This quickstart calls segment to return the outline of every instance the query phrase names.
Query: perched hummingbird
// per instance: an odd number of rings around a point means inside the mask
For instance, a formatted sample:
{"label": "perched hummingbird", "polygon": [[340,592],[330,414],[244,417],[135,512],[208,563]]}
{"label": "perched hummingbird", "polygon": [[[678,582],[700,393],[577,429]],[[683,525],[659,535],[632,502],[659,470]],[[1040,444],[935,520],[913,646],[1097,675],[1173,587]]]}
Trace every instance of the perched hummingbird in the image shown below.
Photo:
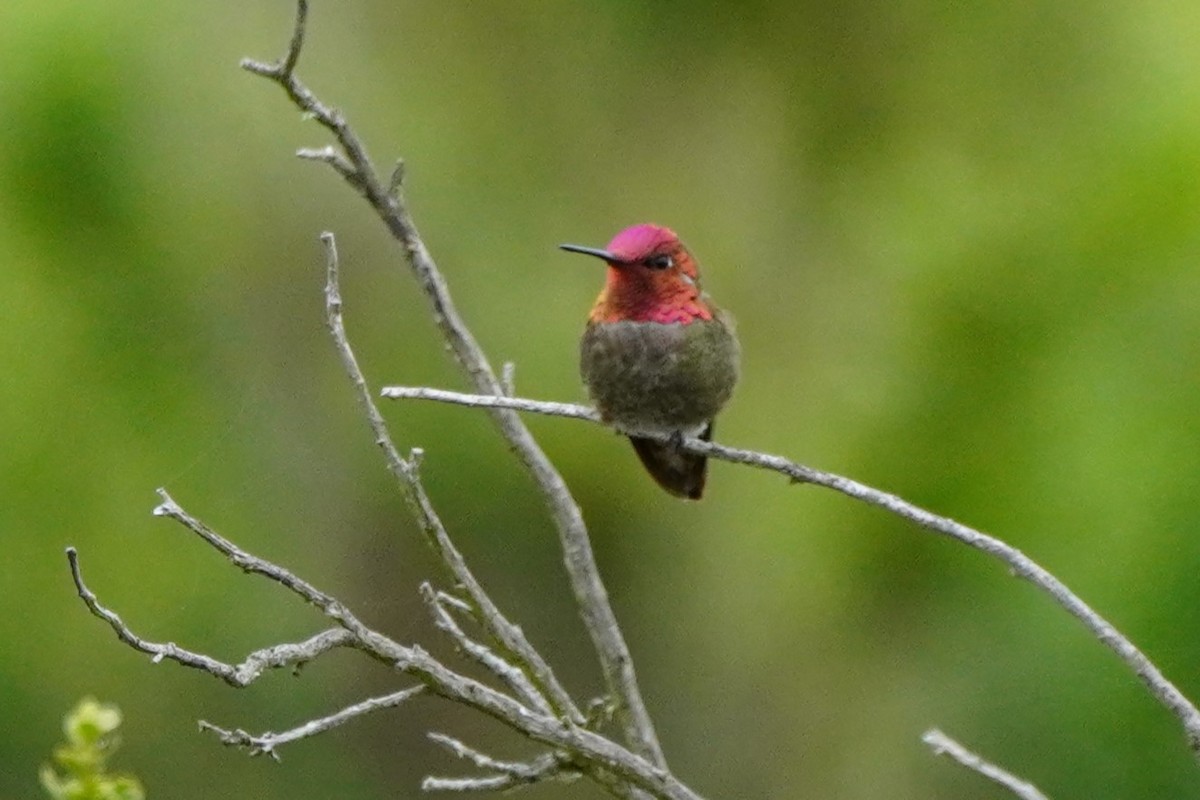
{"label": "perched hummingbird", "polygon": [[706,474],[706,458],[682,452],[676,446],[637,436],[637,432],[711,438],[714,417],[729,399],[738,376],[739,347],[730,317],[715,306],[701,289],[697,262],[672,229],[651,224],[639,224],[623,230],[603,249],[564,244],[562,250],[599,257],[608,264],[606,283],[590,313],[581,344],[581,375],[602,418],[627,432],[640,459],[653,478],[672,495],[697,500],[702,496]]}

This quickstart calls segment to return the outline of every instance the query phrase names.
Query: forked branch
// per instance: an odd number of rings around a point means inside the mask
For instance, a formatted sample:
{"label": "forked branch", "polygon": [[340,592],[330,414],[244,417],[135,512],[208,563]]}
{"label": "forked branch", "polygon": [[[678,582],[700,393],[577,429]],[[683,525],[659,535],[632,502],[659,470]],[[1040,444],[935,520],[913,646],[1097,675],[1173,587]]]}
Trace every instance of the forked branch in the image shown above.
{"label": "forked branch", "polygon": [[427,541],[447,568],[451,578],[467,593],[473,611],[485,629],[508,657],[517,663],[544,696],[554,712],[566,716],[576,723],[582,723],[583,716],[547,663],[527,639],[519,627],[510,622],[495,605],[474,576],[462,555],[453,543],[427,495],[419,478],[421,451],[415,448],[407,459],[401,456],[376,405],[352,350],[344,326],[339,274],[340,270],[336,242],[331,232],[321,235],[327,253],[326,306],[326,321],[337,351],[379,447]]}
{"label": "forked branch", "polygon": [[[245,686],[271,667],[302,664],[338,647],[351,647],[418,680],[421,684],[381,697],[369,698],[326,717],[312,720],[282,733],[255,734],[202,722],[202,729],[215,733],[226,744],[277,758],[280,746],[311,736],[377,710],[397,706],[424,690],[499,720],[528,739],[546,746],[549,750],[526,764],[498,760],[460,744],[455,752],[489,771],[489,775],[459,779],[431,778],[425,785],[432,790],[471,790],[498,789],[586,775],[618,798],[701,799],[659,765],[595,732],[542,657],[520,631],[501,614],[466,565],[429,500],[419,476],[420,451],[401,457],[375,404],[347,337],[343,323],[337,251],[332,234],[322,235],[327,251],[326,311],[330,333],[379,446],[422,530],[466,600],[424,585],[421,590],[437,624],[462,652],[505,688],[507,692],[456,672],[416,645],[401,644],[363,624],[342,602],[281,566],[247,552],[183,509],[165,490],[154,515],[179,522],[245,572],[266,577],[317,608],[338,626],[297,644],[287,643],[258,650],[236,666],[170,643],[151,642],[135,633],[116,613],[104,607],[83,580],[75,550],[66,553],[78,593],[92,613],[107,622],[122,641],[160,661],[165,659],[208,672],[234,686]],[[467,614],[498,646],[496,651],[469,637],[451,613]]]}
{"label": "forked branch", "polygon": [[[294,28],[287,53],[275,64],[246,59],[241,66],[280,85],[294,105],[328,131],[339,146],[300,150],[299,156],[327,163],[368,202],[400,246],[409,267],[427,299],[434,320],[453,355],[478,393],[492,395],[503,394],[503,384],[457,309],[444,278],[418,232],[402,190],[403,170],[401,161],[385,182],[376,172],[359,137],[339,111],[321,102],[294,74],[306,38],[307,0],[299,0]],[[559,474],[517,414],[506,408],[491,409],[492,419],[536,485],[555,524],[569,581],[581,616],[595,648],[627,742],[638,753],[661,767],[666,763],[637,682],[632,658],[611,606],[597,566],[580,509]]]}
{"label": "forked branch", "polygon": [[[326,609],[326,615],[334,616],[351,637],[347,644],[419,681],[422,685],[379,698],[372,698],[324,718],[313,720],[282,734],[251,734],[241,730],[228,730],[205,722],[203,728],[217,734],[226,744],[243,747],[252,753],[277,755],[278,746],[334,727],[361,715],[408,701],[420,688],[498,720],[530,740],[548,746],[562,769],[584,773],[618,797],[630,797],[635,788],[653,797],[669,800],[702,800],[670,774],[601,735],[562,719],[534,711],[518,700],[479,681],[457,673],[416,645],[403,645],[363,625],[352,612],[339,605]],[[78,592],[92,613],[107,622],[123,642],[152,656],[153,662],[168,660],[209,673],[236,686],[244,685],[230,679],[237,667],[169,643],[154,643],[136,634],[117,614],[103,606],[83,579],[75,550],[66,551]],[[204,539],[219,550],[234,564],[268,567],[252,570],[288,588],[306,584],[287,569],[231,545],[227,551],[216,543],[225,539]],[[559,770],[546,770],[544,777],[553,777]]]}

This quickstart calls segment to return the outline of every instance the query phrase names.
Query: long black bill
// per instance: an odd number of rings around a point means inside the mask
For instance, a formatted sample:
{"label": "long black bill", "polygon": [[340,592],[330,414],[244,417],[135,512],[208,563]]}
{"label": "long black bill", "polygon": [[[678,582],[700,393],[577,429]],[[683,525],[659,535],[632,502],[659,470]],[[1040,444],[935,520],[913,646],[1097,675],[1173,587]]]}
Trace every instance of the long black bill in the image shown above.
{"label": "long black bill", "polygon": [[610,263],[624,263],[624,260],[609,251],[602,249],[570,244],[562,244],[558,247],[565,251],[588,255],[602,259]]}

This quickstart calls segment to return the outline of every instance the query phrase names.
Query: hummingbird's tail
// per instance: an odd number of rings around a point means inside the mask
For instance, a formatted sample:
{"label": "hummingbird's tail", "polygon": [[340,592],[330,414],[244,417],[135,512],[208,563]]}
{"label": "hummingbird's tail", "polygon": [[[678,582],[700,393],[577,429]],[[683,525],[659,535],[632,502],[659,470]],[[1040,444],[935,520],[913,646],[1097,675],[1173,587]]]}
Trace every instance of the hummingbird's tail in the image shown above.
{"label": "hummingbird's tail", "polygon": [[[685,499],[698,500],[702,497],[706,479],[707,466],[705,457],[683,452],[673,445],[649,439],[631,436],[630,440],[638,456],[649,473],[660,486],[671,494]],[[702,440],[710,441],[713,424],[709,423],[699,435]]]}

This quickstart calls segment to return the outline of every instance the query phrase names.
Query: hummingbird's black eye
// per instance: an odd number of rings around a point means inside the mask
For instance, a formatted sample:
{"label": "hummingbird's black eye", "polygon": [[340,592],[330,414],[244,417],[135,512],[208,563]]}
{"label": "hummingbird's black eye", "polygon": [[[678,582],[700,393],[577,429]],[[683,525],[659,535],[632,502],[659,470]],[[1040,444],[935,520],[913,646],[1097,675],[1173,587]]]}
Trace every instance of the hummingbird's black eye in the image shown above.
{"label": "hummingbird's black eye", "polygon": [[651,257],[645,260],[645,265],[654,269],[666,269],[672,267],[674,262],[671,256],[667,254],[660,254]]}

